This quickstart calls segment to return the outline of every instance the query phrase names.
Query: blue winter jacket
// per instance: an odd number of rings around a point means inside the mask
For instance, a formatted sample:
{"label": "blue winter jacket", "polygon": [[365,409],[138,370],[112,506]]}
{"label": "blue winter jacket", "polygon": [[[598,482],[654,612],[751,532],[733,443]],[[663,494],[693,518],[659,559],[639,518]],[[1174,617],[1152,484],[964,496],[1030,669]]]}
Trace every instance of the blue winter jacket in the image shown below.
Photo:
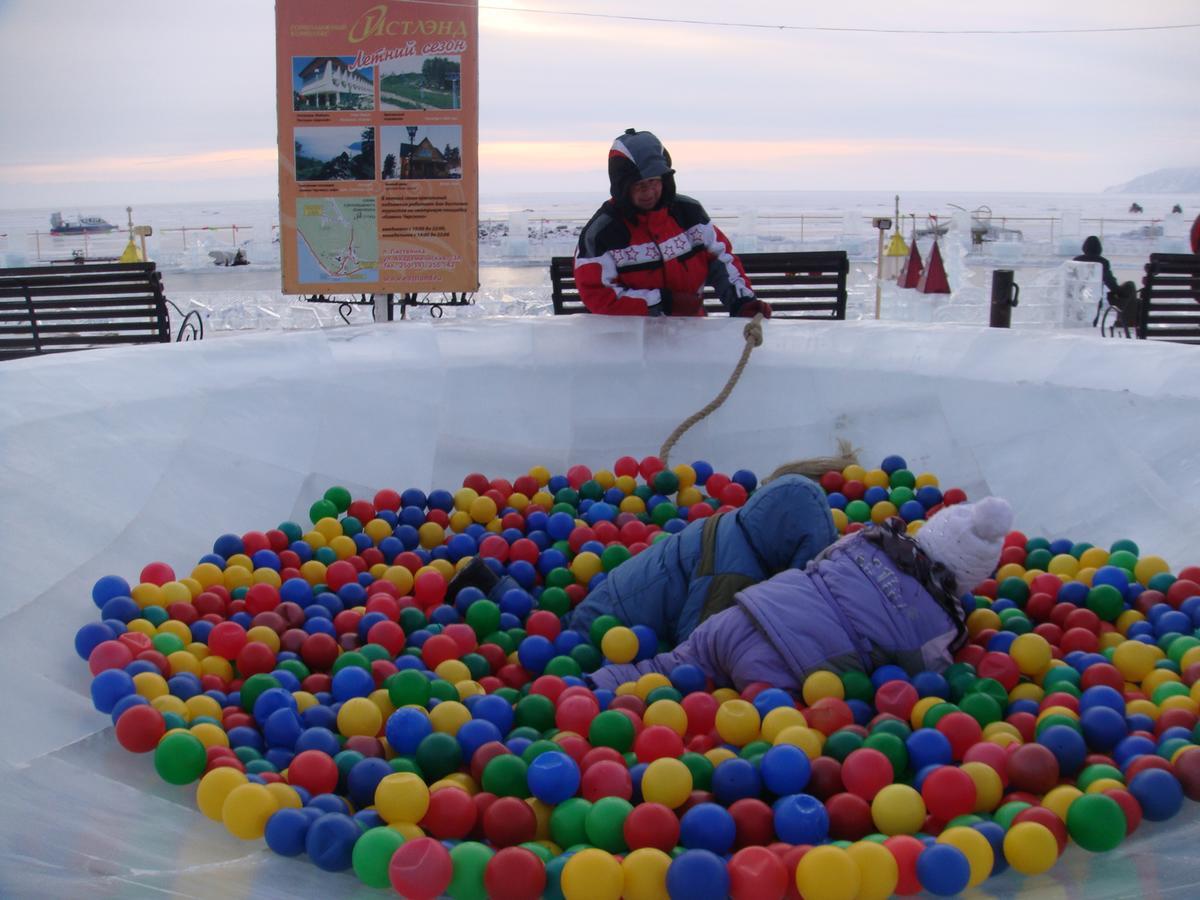
{"label": "blue winter jacket", "polygon": [[[628,625],[647,624],[664,640],[672,644],[684,641],[704,618],[731,605],[736,592],[785,570],[801,568],[838,537],[823,490],[814,482],[800,475],[784,475],[758,489],[739,510],[692,523],[676,535],[654,544],[617,567],[567,618],[566,626],[587,635],[594,619],[608,613]],[[706,536],[711,548],[711,565],[704,565]]]}
{"label": "blue winter jacket", "polygon": [[924,670],[940,671],[952,662],[952,649],[959,634],[956,623],[917,580],[901,571],[885,551],[858,533],[843,538],[804,571],[789,570],[737,594],[734,606],[705,620],[688,639],[673,649],[642,662],[602,667],[588,676],[595,687],[611,689],[651,672],[669,673],[680,664],[695,664],[719,686],[742,690],[751,683],[764,682],[799,695],[806,677],[816,670],[870,672],[882,664],[897,664],[913,675]]}

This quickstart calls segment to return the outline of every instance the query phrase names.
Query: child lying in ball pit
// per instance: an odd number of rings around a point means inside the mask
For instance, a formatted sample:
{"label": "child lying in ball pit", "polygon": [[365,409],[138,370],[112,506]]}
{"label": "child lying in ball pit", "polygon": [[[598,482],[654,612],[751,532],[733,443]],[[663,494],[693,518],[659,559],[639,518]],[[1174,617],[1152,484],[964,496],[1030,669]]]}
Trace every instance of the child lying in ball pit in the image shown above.
{"label": "child lying in ball pit", "polygon": [[964,593],[994,573],[1013,517],[1008,503],[1001,498],[986,498],[975,503],[950,506],[938,512],[911,538],[898,518],[868,527],[839,539],[820,552],[803,570],[792,568],[736,593],[731,607],[708,618],[672,650],[639,663],[606,665],[589,676],[594,687],[611,689],[651,672],[668,673],[681,664],[697,665],[717,686],[743,689],[754,682],[766,682],[799,695],[806,676],[817,670],[870,672],[883,664],[897,664],[910,673],[944,669],[966,638]]}

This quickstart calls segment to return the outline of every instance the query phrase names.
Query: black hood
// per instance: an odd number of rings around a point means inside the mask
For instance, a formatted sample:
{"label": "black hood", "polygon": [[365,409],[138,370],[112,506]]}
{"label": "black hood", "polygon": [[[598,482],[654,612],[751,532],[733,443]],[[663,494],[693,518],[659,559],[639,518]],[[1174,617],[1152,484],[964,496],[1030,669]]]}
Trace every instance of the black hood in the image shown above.
{"label": "black hood", "polygon": [[1100,240],[1097,236],[1093,235],[1086,238],[1082,246],[1083,253],[1090,256],[1100,256],[1103,251],[1102,245]]}
{"label": "black hood", "polygon": [[637,216],[637,211],[632,205],[629,198],[629,189],[635,182],[654,177],[662,177],[663,191],[659,206],[665,206],[674,200],[676,191],[670,155],[656,136],[649,131],[637,131],[631,128],[614,141],[608,155],[608,168],[611,197],[622,213],[631,218]]}

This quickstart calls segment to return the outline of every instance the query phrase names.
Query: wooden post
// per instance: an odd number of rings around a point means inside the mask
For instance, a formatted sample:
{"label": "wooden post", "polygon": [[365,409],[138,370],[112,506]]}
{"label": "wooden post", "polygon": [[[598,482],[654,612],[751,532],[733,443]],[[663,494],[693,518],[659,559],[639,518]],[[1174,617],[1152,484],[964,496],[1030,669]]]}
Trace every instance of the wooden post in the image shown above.
{"label": "wooden post", "polygon": [[886,228],[877,228],[878,237],[877,264],[875,299],[875,319],[879,321],[881,314],[882,274],[883,251],[884,233]]}

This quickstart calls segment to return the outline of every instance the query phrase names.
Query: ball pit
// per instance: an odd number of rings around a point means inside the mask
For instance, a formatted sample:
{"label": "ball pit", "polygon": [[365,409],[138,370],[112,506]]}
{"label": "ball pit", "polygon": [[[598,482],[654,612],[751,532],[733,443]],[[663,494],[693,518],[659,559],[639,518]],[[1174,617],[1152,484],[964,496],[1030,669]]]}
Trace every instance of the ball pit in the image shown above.
{"label": "ball pit", "polygon": [[[155,771],[172,786],[196,784],[196,806],[232,834],[332,871],[351,869],[363,883],[416,896],[779,896],[798,889],[808,898],[958,893],[1009,867],[1029,876],[1049,870],[1072,841],[1089,853],[1113,850],[1145,820],[1169,820],[1200,793],[1200,754],[1195,753],[1200,674],[1200,571],[1171,569],[1127,541],[1102,548],[1011,533],[998,575],[976,587],[969,641],[947,672],[912,675],[889,665],[868,676],[814,672],[798,699],[769,688],[709,691],[702,674],[687,667],[609,692],[591,691],[583,676],[601,663],[643,660],[659,650],[654,633],[607,620],[586,637],[563,630],[559,618],[611,569],[699,515],[735,509],[758,487],[752,472],[724,476],[702,461],[669,469],[649,458],[617,461],[610,471],[573,467],[561,477],[537,466],[511,482],[472,474],[458,491],[381,491],[368,500],[333,487],[313,505],[311,530],[287,521],[268,531],[222,536],[188,576],[150,562],[134,585],[117,575],[99,578],[91,595],[103,618],[79,629],[74,648],[93,674],[92,704],[113,718],[118,742],[132,752],[153,753]],[[967,498],[891,456],[874,469],[852,466],[822,478],[841,533],[898,511],[913,533],[937,509]],[[447,580],[472,557],[482,557],[523,585],[499,603],[466,591],[445,604]]]}

